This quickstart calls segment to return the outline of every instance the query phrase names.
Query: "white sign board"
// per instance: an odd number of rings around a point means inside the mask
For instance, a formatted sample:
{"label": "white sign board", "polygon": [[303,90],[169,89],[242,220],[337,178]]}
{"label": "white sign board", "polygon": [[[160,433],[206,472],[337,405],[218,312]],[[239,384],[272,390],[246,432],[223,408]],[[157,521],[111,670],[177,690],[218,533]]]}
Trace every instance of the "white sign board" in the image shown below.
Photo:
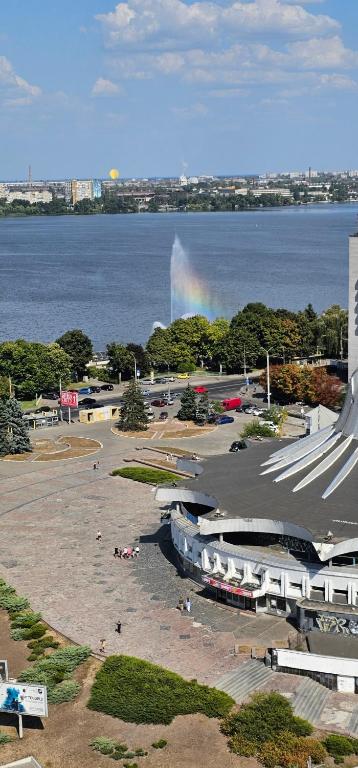
{"label": "white sign board", "polygon": [[337,691],[344,693],[355,693],[355,679],[356,678],[352,677],[337,675]]}
{"label": "white sign board", "polygon": [[8,682],[6,683],[0,683],[0,711],[33,716],[44,717],[48,717],[47,696],[47,688],[40,685],[29,685],[25,683],[17,682],[12,683]]}

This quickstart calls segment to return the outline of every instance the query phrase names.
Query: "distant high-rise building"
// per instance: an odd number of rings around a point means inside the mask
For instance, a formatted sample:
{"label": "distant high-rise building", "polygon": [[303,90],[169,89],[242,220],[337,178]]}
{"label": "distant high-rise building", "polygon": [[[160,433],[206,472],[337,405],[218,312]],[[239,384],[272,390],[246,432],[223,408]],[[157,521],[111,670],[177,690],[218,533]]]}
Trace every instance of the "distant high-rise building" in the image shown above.
{"label": "distant high-rise building", "polygon": [[358,366],[358,278],[358,234],[349,238],[349,318],[348,341],[348,372],[349,380]]}
{"label": "distant high-rise building", "polygon": [[92,180],[78,180],[74,179],[71,183],[72,203],[74,205],[84,199],[88,199],[93,200],[94,195],[93,190],[93,184]]}
{"label": "distant high-rise building", "polygon": [[102,194],[102,185],[100,180],[96,179],[94,179],[92,183],[93,187],[93,198],[100,198]]}

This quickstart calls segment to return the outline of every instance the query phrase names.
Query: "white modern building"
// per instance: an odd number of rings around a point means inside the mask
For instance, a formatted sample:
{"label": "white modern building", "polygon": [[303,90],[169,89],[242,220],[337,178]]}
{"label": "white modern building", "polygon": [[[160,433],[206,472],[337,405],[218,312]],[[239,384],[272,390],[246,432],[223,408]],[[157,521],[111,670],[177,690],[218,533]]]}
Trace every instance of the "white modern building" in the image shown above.
{"label": "white modern building", "polygon": [[292,443],[284,442],[278,451],[273,441],[252,445],[238,453],[208,458],[203,465],[203,473],[187,487],[161,488],[157,489],[157,499],[172,505],[171,522],[172,540],[182,568],[188,576],[204,585],[216,599],[245,610],[270,613],[295,618],[300,629],[358,636],[358,449],[358,370],[352,378],[343,409],[337,421],[324,429]]}

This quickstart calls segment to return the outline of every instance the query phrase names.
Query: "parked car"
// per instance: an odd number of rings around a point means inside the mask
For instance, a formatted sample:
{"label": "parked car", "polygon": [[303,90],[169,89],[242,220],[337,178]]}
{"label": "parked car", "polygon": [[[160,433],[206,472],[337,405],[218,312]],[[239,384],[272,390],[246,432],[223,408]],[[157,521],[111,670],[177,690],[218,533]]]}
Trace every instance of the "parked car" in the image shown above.
{"label": "parked car", "polygon": [[229,452],[237,452],[241,450],[247,449],[247,445],[245,441],[246,440],[240,440],[238,441],[234,441],[231,445],[229,449]]}
{"label": "parked car", "polygon": [[58,400],[60,396],[60,393],[58,392],[47,392],[42,394],[42,398],[45,399],[54,400]]}
{"label": "parked car", "polygon": [[45,412],[49,412],[55,409],[49,406],[43,406],[38,408],[34,411],[32,411],[36,414],[40,414]]}
{"label": "parked car", "polygon": [[173,376],[171,376],[167,378],[168,383],[169,382],[173,382],[175,381],[175,377]]}
{"label": "parked car", "polygon": [[151,392],[150,390],[142,390],[141,393],[143,396],[144,397],[150,397],[152,393]]}
{"label": "parked car", "polygon": [[154,412],[150,412],[148,411],[146,415],[147,415],[148,422],[149,421],[153,421],[154,419]]}
{"label": "parked car", "polygon": [[220,425],[225,424],[233,423],[234,421],[234,417],[229,416],[225,415],[219,415],[216,419],[216,424]]}
{"label": "parked car", "polygon": [[108,384],[101,385],[100,389],[103,391],[113,391],[114,388],[113,384],[108,383]]}
{"label": "parked car", "polygon": [[91,393],[100,393],[101,391],[101,387],[96,385],[95,386],[91,385],[90,390],[91,388]]}
{"label": "parked car", "polygon": [[93,398],[88,397],[83,399],[79,402],[79,406],[93,406],[98,402]]}
{"label": "parked car", "polygon": [[240,413],[246,412],[244,410],[244,406],[239,406],[235,408],[235,412]]}
{"label": "parked car", "polygon": [[169,415],[167,411],[162,411],[159,416],[159,421],[166,421],[168,419],[168,415]]}
{"label": "parked car", "polygon": [[220,416],[217,414],[212,414],[214,413],[210,414],[209,415],[207,421],[209,424],[213,424],[216,423],[217,419]]}
{"label": "parked car", "polygon": [[166,404],[164,400],[162,399],[156,399],[151,402],[151,406],[163,408]]}
{"label": "parked car", "polygon": [[187,373],[179,373],[177,377],[179,379],[187,379],[189,378],[189,374]]}
{"label": "parked car", "polygon": [[247,412],[247,411],[252,409],[255,408],[255,404],[251,403],[244,403],[242,406],[242,408],[243,412]]}
{"label": "parked car", "polygon": [[196,386],[195,388],[194,386],[194,391],[199,394],[203,394],[208,392],[208,389],[204,386]]}
{"label": "parked car", "polygon": [[165,404],[168,406],[173,406],[174,404],[174,400],[172,398],[164,397]]}
{"label": "parked car", "polygon": [[234,410],[242,404],[242,399],[239,397],[234,397],[232,398],[227,398],[222,401],[222,407],[223,407],[225,411],[232,410]]}
{"label": "parked car", "polygon": [[259,423],[260,426],[266,426],[270,428],[270,430],[276,433],[279,431],[279,428],[274,422],[265,420],[260,420]]}
{"label": "parked car", "polygon": [[82,395],[83,394],[91,394],[92,390],[92,387],[90,386],[86,386],[88,387],[81,387],[78,391],[78,393]]}
{"label": "parked car", "polygon": [[253,415],[257,416],[261,416],[266,412],[263,409],[255,408],[251,411]]}

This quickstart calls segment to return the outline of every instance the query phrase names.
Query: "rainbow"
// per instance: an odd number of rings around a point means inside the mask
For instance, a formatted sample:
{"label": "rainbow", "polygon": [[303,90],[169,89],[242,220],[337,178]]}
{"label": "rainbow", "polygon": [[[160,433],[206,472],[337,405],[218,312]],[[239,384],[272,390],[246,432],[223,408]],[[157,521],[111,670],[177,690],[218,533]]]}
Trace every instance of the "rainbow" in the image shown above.
{"label": "rainbow", "polygon": [[190,263],[187,251],[184,249],[178,236],[175,235],[171,256],[170,271],[171,293],[171,322],[178,318],[187,316],[200,315],[205,316],[208,320],[212,320],[220,315],[220,308],[214,298],[211,294],[207,282],[198,276]]}

